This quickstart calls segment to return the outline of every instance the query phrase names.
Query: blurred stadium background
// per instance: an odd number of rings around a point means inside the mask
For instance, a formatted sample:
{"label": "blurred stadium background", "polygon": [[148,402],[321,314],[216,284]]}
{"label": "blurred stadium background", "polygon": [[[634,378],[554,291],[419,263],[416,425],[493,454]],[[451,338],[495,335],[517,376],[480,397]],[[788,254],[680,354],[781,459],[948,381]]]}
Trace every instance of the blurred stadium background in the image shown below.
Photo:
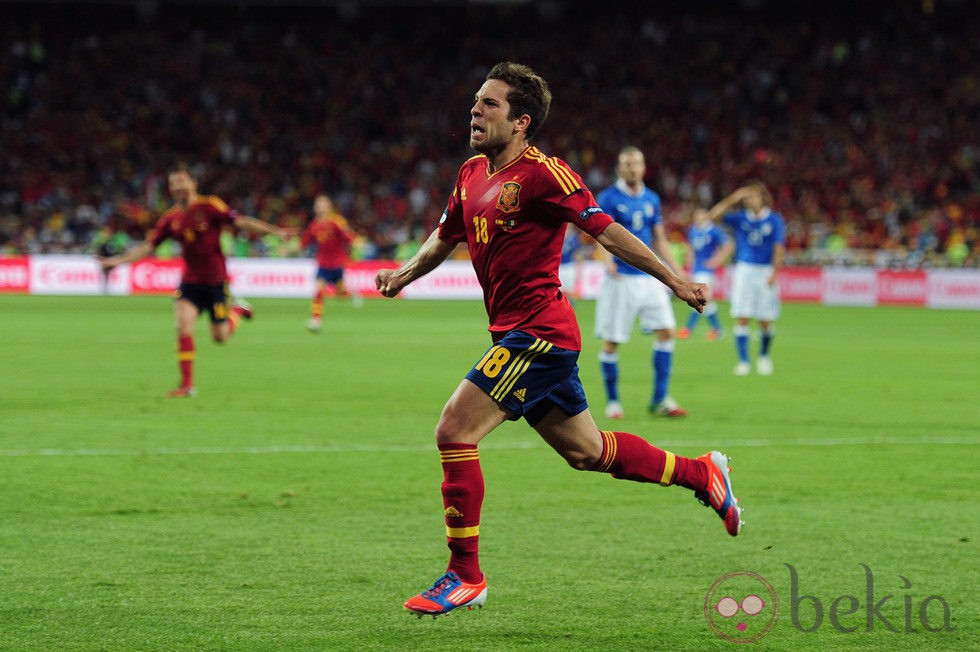
{"label": "blurred stadium background", "polygon": [[[711,203],[750,176],[766,181],[787,221],[791,264],[849,264],[906,269],[943,266],[978,267],[980,260],[980,4],[974,0],[912,0],[814,3],[765,0],[627,3],[537,2],[209,1],[144,0],[137,2],[0,2],[4,39],[0,60],[0,254],[91,253],[110,240],[117,248],[141,237],[166,205],[165,171],[176,161],[191,162],[201,174],[201,191],[217,194],[242,211],[279,224],[304,224],[317,191],[333,193],[341,211],[368,238],[357,257],[388,259],[406,255],[439,216],[460,161],[468,156],[466,133],[471,97],[489,66],[504,58],[527,62],[552,83],[556,101],[539,143],[546,152],[566,159],[596,191],[611,180],[617,150],[634,143],[648,153],[648,184],[661,193],[671,234],[680,239],[689,205]],[[229,242],[233,256],[299,256],[272,240]]]}

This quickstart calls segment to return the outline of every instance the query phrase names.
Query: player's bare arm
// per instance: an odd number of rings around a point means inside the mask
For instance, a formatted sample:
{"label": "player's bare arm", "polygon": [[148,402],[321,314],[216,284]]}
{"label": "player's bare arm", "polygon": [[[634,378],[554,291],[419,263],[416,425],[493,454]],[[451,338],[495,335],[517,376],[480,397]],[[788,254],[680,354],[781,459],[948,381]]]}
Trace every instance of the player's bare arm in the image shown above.
{"label": "player's bare arm", "polygon": [[234,225],[238,229],[247,231],[261,235],[275,235],[284,240],[288,240],[296,234],[298,230],[294,228],[276,226],[262,220],[248,216],[240,216],[235,218]]}
{"label": "player's bare arm", "polygon": [[153,245],[149,241],[145,241],[138,244],[126,251],[118,255],[110,257],[96,257],[96,259],[105,271],[109,271],[120,265],[137,261],[147,257],[153,253],[154,249]]}
{"label": "player's bare arm", "polygon": [[710,290],[707,285],[682,278],[655,255],[653,251],[621,225],[613,222],[597,238],[597,242],[611,253],[638,269],[658,279],[670,288],[676,296],[701,313],[704,307],[710,300]]}
{"label": "player's bare arm", "polygon": [[607,275],[614,277],[618,275],[618,268],[615,261],[615,257],[608,250],[604,249],[600,252],[601,261],[605,267]]}
{"label": "player's bare arm", "polygon": [[773,251],[772,265],[773,269],[768,281],[770,285],[775,285],[778,281],[778,275],[782,266],[785,252],[785,246],[781,244],[774,244]]}
{"label": "player's bare arm", "polygon": [[391,298],[395,296],[407,285],[438,267],[455,250],[455,244],[440,240],[437,228],[423,244],[415,255],[396,270],[383,269],[378,272],[375,281],[376,287],[383,296]]}
{"label": "player's bare arm", "polygon": [[735,247],[734,243],[730,240],[723,245],[722,245],[706,264],[709,269],[716,270],[724,265],[728,260],[734,251]]}
{"label": "player's bare arm", "polygon": [[745,200],[752,191],[750,187],[746,186],[739,188],[721,200],[710,209],[708,215],[708,220],[716,220],[729,211],[738,204]]}

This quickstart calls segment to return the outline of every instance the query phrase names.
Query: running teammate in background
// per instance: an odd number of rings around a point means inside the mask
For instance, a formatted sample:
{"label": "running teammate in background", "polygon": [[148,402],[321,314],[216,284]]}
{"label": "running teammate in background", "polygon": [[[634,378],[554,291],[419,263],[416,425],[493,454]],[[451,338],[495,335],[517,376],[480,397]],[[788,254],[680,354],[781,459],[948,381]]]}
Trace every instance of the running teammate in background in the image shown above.
{"label": "running teammate in background", "polygon": [[258,219],[242,215],[215,196],[198,195],[197,181],[186,167],[178,167],[168,174],[169,189],[174,205],[163,214],[143,242],[118,255],[98,258],[104,270],[109,271],[122,264],[131,263],[151,255],[162,242],[169,238],[180,244],[185,267],[174,305],[177,330],[177,357],[181,384],[168,395],[172,397],[189,397],[194,395],[193,366],[195,355],[194,326],[201,313],[206,311],[210,314],[212,340],[221,344],[234,334],[241,318],[252,319],[252,309],[245,301],[232,299],[229,293],[226,260],[219,243],[223,229],[233,228],[260,234],[274,234],[285,240],[293,235],[291,230],[278,228]]}
{"label": "running teammate in background", "polygon": [[[760,327],[760,346],[755,368],[760,375],[772,375],[774,368],[771,353],[775,322],[780,314],[778,275],[783,263],[785,248],[785,228],[782,216],[771,209],[771,195],[761,182],[751,182],[725,197],[708,212],[710,221],[722,217],[725,224],[732,228],[736,242],[735,261],[731,300],[731,315],[736,321],[733,331],[738,359],[734,372],[738,376],[748,375],[751,371],[749,348],[750,320],[757,320]],[[741,203],[742,209],[731,210]]]}
{"label": "running teammate in background", "polygon": [[493,345],[475,363],[445,405],[434,432],[443,468],[442,496],[450,558],[447,571],[428,589],[406,601],[404,607],[418,615],[440,615],[462,606],[483,606],[487,595],[487,581],[478,559],[481,508],[484,496],[484,483],[477,444],[504,421],[523,418],[575,469],[609,473],[615,478],[685,487],[716,511],[731,536],[737,535],[742,522],[728,477],[727,458],[716,450],[697,458],[685,458],[657,448],[634,434],[599,430],[588,409],[577,366],[581,337],[573,308],[560,290],[558,271],[566,223],[572,222],[616,255],[666,283],[677,296],[696,309],[709,301],[708,287],[682,278],[661,262],[645,245],[602,211],[579,177],[560,159],[548,157],[528,142],[539,130],[549,110],[551,95],[546,82],[525,65],[505,63],[495,65],[478,91],[470,115],[470,146],[481,154],[463,163],[441,222],[415,255],[396,270],[380,270],[375,285],[385,297],[395,297],[404,287],[439,266],[461,242],[466,242],[484,297]]}
{"label": "running teammate in background", "polygon": [[[676,323],[668,289],[663,283],[610,253],[605,252],[606,274],[597,299],[595,336],[603,340],[599,358],[607,399],[605,414],[607,418],[621,419],[625,414],[618,392],[618,347],[630,340],[634,324],[639,319],[641,333],[654,335],[651,363],[653,371],[653,390],[648,412],[676,418],[687,414],[669,394],[674,347],[674,330]],[[644,184],[646,168],[644,156],[637,147],[624,147],[619,154],[617,167],[618,181],[597,195],[599,206],[619,224],[660,256],[674,272],[679,272],[661,217],[661,203],[659,195]]]}
{"label": "running teammate in background", "polygon": [[[692,213],[692,223],[687,232],[687,259],[691,261],[691,269],[694,280],[714,288],[717,269],[727,261],[734,248],[734,244],[722,228],[710,221],[707,209],[697,208]],[[716,301],[712,300],[704,307],[704,315],[708,318],[711,328],[707,336],[708,340],[716,340],[722,333]],[[701,317],[701,312],[691,309],[686,324],[677,334],[678,339],[689,339]]]}
{"label": "running teammate in background", "polygon": [[332,199],[323,193],[314,199],[314,217],[304,231],[301,238],[301,247],[305,248],[315,244],[316,248],[315,257],[318,267],[315,293],[311,303],[311,314],[307,329],[315,333],[321,331],[324,298],[330,285],[336,297],[351,297],[357,305],[360,300],[359,294],[349,292],[344,283],[344,269],[349,262],[351,246],[357,240],[357,234],[349,227],[345,218],[335,211]]}

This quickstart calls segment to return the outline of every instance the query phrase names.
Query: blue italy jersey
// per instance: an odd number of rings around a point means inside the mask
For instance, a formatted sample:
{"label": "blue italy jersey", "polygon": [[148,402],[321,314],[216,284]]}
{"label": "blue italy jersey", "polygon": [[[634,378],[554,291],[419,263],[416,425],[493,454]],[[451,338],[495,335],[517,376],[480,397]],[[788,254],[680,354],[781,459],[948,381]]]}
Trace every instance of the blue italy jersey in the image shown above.
{"label": "blue italy jersey", "polygon": [[[653,241],[654,226],[661,222],[661,201],[658,194],[645,186],[639,195],[634,195],[629,192],[624,182],[620,179],[617,183],[601,191],[596,198],[600,208],[649,247]],[[622,274],[640,274],[644,273],[616,257],[617,271]]]}
{"label": "blue italy jersey", "polygon": [[785,244],[785,230],[783,217],[778,213],[765,208],[758,214],[754,214],[746,209],[739,210],[726,214],[723,219],[725,223],[733,228],[736,244],[735,261],[742,262],[764,265],[771,265],[773,258],[773,251],[776,244]]}
{"label": "blue italy jersey", "polygon": [[578,229],[567,228],[563,241],[561,257],[561,264],[567,264],[574,261],[575,254],[580,247],[579,234]]}
{"label": "blue italy jersey", "polygon": [[715,254],[717,250],[729,241],[728,235],[718,226],[710,222],[702,226],[693,225],[689,228],[687,237],[693,251],[694,258],[692,268],[692,273],[705,272],[714,272],[706,264]]}

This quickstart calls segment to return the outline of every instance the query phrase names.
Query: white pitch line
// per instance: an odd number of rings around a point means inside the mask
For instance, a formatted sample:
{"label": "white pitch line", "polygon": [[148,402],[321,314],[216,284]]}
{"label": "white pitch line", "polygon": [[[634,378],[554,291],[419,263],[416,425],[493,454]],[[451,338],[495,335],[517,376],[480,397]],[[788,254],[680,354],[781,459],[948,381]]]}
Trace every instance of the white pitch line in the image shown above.
{"label": "white pitch line", "polygon": [[[64,449],[50,448],[14,450],[0,450],[0,457],[86,457],[192,455],[255,455],[293,453],[313,454],[360,453],[401,453],[436,452],[433,444],[420,444],[415,446],[388,445],[384,446],[356,445],[323,446],[317,445],[294,445],[239,447],[160,447],[144,449]],[[766,439],[732,440],[720,442],[668,441],[652,441],[654,445],[663,448],[718,448],[729,449],[763,447],[818,447],[841,446],[906,445],[970,446],[980,444],[980,439],[973,437],[941,437],[887,438],[847,438],[808,439]],[[543,442],[531,440],[527,442],[515,442],[504,444],[489,442],[482,444],[481,448],[492,450],[515,450],[548,448]]]}

